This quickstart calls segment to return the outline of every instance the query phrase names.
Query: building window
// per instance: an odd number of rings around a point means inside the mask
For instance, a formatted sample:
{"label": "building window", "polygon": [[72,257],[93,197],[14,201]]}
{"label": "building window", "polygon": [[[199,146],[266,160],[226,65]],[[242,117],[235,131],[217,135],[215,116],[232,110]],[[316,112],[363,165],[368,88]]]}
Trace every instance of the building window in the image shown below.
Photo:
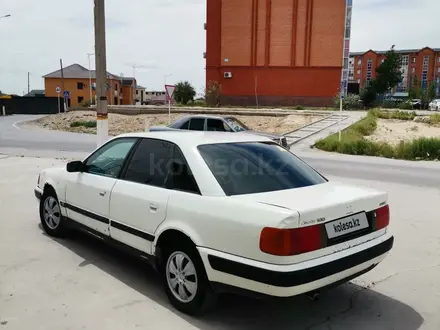
{"label": "building window", "polygon": [[429,56],[424,56],[423,60],[422,77],[422,88],[425,88],[427,83],[428,70],[429,62]]}
{"label": "building window", "polygon": [[413,66],[412,71],[412,73],[415,73],[415,68]]}
{"label": "building window", "polygon": [[385,59],[383,59],[382,58],[381,63],[384,63],[385,61]]}
{"label": "building window", "polygon": [[408,66],[409,64],[409,56],[407,55],[403,55],[401,59],[402,64],[400,65],[404,66]]}
{"label": "building window", "polygon": [[362,70],[357,70],[357,74],[360,75],[361,71]]}
{"label": "building window", "polygon": [[368,59],[367,63],[367,67],[366,80],[369,81],[371,80],[372,76],[372,59]]}
{"label": "building window", "polygon": [[118,87],[119,87],[116,83],[115,85],[115,91],[118,91]]}
{"label": "building window", "polygon": [[82,82],[78,82],[77,84],[77,88],[78,90],[82,90],[84,88],[84,84]]}
{"label": "building window", "polygon": [[136,95],[140,94],[139,93],[139,90],[136,90]]}
{"label": "building window", "polygon": [[362,61],[360,58],[357,63],[359,67],[362,63]]}
{"label": "building window", "polygon": [[78,99],[78,104],[81,104],[83,102],[84,98],[82,96],[78,96],[77,101]]}
{"label": "building window", "polygon": [[438,62],[439,64],[440,62],[440,56],[437,58]]}
{"label": "building window", "polygon": [[416,63],[416,57],[414,57],[413,56],[412,61],[413,64]]}

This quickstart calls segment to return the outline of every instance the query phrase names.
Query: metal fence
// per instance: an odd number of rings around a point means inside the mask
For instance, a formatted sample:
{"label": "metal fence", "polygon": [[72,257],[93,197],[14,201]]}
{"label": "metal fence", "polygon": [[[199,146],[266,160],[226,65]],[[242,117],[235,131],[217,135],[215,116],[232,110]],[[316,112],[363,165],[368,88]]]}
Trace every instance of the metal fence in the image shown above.
{"label": "metal fence", "polygon": [[[3,114],[2,110],[5,106],[5,115],[20,114],[54,114],[58,113],[58,98],[54,97],[13,97],[9,99],[0,99],[0,115]],[[61,104],[62,106],[62,99]]]}

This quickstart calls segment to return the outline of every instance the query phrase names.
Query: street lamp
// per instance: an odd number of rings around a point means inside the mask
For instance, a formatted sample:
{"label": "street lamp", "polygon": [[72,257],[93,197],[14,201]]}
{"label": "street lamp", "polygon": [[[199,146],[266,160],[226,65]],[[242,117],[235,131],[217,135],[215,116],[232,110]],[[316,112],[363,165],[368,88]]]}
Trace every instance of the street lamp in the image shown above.
{"label": "street lamp", "polygon": [[167,85],[167,77],[173,76],[171,75],[173,74],[165,74],[164,77],[164,85]]}
{"label": "street lamp", "polygon": [[92,85],[91,68],[91,62],[90,58],[96,54],[92,53],[87,53],[88,58],[89,72],[89,83],[90,99],[90,103],[93,104],[92,97],[93,99],[92,90]]}
{"label": "street lamp", "polygon": [[0,19],[4,18],[8,18],[12,16],[10,14],[6,14],[8,15],[0,16]]}

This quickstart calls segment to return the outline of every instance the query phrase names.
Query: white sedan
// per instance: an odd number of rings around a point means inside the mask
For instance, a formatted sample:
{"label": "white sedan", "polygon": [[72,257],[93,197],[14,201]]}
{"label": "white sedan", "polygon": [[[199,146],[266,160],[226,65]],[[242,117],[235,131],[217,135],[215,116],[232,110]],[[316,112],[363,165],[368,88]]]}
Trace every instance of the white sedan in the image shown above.
{"label": "white sedan", "polygon": [[439,111],[440,109],[440,99],[434,99],[433,101],[429,103],[429,110],[434,111]]}
{"label": "white sedan", "polygon": [[121,135],[109,141],[84,160],[68,163],[66,168],[43,170],[39,176],[35,194],[40,201],[40,215],[43,228],[52,237],[65,237],[71,229],[80,229],[98,238],[122,247],[148,260],[162,276],[165,290],[172,304],[179,310],[189,314],[198,314],[212,306],[217,294],[225,292],[253,293],[259,296],[287,297],[305,293],[314,293],[325,287],[346,282],[372,269],[381,262],[392,248],[394,239],[388,229],[390,219],[387,193],[329,181],[290,152],[267,138],[239,133],[189,132],[152,132]]}

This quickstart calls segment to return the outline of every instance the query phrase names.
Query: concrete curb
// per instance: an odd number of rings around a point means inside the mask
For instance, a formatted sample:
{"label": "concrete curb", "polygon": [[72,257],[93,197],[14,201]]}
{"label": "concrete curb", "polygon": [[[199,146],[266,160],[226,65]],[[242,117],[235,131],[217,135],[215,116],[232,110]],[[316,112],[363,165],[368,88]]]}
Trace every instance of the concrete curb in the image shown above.
{"label": "concrete curb", "polygon": [[[318,110],[296,110],[274,109],[240,109],[218,108],[209,108],[199,107],[195,108],[171,107],[171,112],[201,114],[211,113],[221,115],[241,115],[266,116],[276,116],[299,115],[314,115],[327,116],[335,112],[330,110],[326,111]],[[164,107],[136,107],[126,106],[122,107],[108,106],[108,112],[126,115],[153,114],[163,114],[168,113],[168,108]],[[95,111],[95,108],[90,108],[88,109],[76,109],[71,111],[85,111],[83,110]]]}

